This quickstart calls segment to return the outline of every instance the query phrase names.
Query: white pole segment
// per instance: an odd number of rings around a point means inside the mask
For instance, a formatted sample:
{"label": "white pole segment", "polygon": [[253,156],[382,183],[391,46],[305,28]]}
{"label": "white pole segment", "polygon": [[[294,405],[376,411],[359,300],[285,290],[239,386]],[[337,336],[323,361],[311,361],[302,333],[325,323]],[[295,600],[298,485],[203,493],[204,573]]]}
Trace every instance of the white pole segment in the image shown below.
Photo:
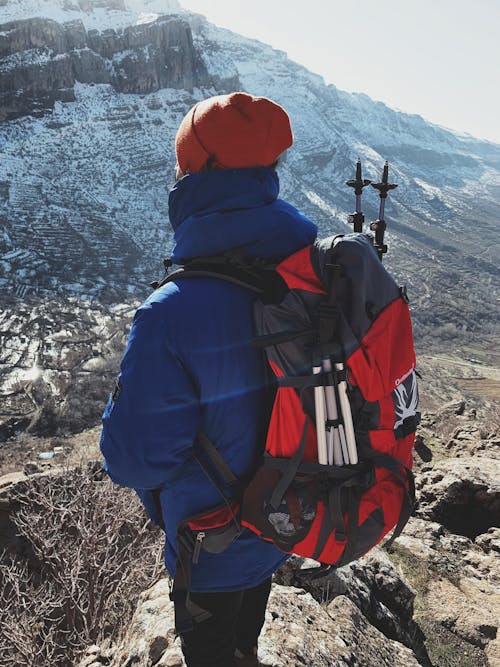
{"label": "white pole segment", "polygon": [[339,426],[339,434],[341,445],[341,449],[344,463],[349,465],[350,461],[349,458],[349,454],[344,428],[341,423]]}
{"label": "white pole segment", "polygon": [[[328,463],[340,466],[344,463],[338,426],[332,428],[327,432],[328,446]],[[332,386],[325,386],[325,396],[328,420],[338,421],[338,413],[334,387]],[[330,359],[325,359],[323,362],[323,370],[328,373],[332,371],[332,365]]]}
{"label": "white pole segment", "polygon": [[[354,464],[358,463],[358,458],[355,437],[351,411],[349,401],[347,395],[347,388],[345,380],[343,380],[338,383],[338,392],[341,412],[344,424],[347,447],[349,454],[349,463]],[[343,371],[344,366],[341,362],[334,365],[339,372]]]}
{"label": "white pole segment", "polygon": [[[323,465],[327,465],[328,461],[326,437],[325,424],[326,419],[325,414],[325,403],[324,388],[321,386],[314,388],[315,409],[317,437],[318,457],[318,462]],[[322,369],[321,366],[315,366],[313,369],[313,374],[320,374]]]}

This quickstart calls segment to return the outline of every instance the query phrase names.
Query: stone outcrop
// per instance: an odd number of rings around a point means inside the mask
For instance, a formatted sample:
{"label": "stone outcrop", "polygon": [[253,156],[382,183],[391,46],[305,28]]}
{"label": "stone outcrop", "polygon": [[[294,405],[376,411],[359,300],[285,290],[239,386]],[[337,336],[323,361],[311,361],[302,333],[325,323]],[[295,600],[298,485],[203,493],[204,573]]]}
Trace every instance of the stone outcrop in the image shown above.
{"label": "stone outcrop", "polygon": [[[263,666],[282,667],[292,667],[302,665],[321,667],[356,665],[360,667],[370,667],[386,665],[417,667],[419,664],[411,650],[396,641],[389,639],[369,623],[357,606],[346,595],[340,595],[327,604],[319,604],[311,594],[299,588],[274,584],[272,590],[266,614],[266,621],[259,641],[259,658]],[[173,631],[173,604],[169,598],[169,582],[164,578],[143,594],[127,634],[121,645],[111,652],[95,646],[89,648],[79,667],[99,667],[107,663],[114,667],[156,665],[166,667],[184,667],[180,643]]]}
{"label": "stone outcrop", "polygon": [[305,589],[321,604],[332,602],[337,596],[347,596],[360,611],[368,622],[389,638],[398,641],[413,650],[417,656],[425,657],[424,637],[413,619],[414,611],[415,592],[409,583],[396,568],[383,550],[376,548],[363,558],[337,570],[333,569],[327,572],[324,576],[316,577],[312,568],[317,566],[316,562],[293,557],[283,566],[276,576],[277,582]]}
{"label": "stone outcrop", "polygon": [[468,660],[462,664],[495,666],[500,664],[500,636],[498,632],[500,613],[500,606],[498,561],[500,549],[500,528],[493,527],[473,540],[468,537],[451,533],[438,523],[412,517],[403,534],[396,541],[396,558],[417,589],[418,597],[414,620],[426,634],[433,665],[446,660],[446,651],[460,654]]}
{"label": "stone outcrop", "polygon": [[[414,578],[419,593],[419,607],[416,612],[415,619],[435,645],[431,651],[433,660],[446,658],[438,644],[453,646],[471,661],[465,664],[484,664],[493,667],[500,663],[500,637],[498,631],[500,614],[499,575],[500,529],[497,524],[500,514],[500,463],[492,443],[485,451],[478,451],[479,443],[488,441],[480,438],[479,432],[471,434],[465,421],[459,431],[468,436],[463,440],[465,449],[460,458],[445,459],[422,468],[416,480],[419,502],[415,517],[410,520],[403,534],[396,541],[400,559],[410,578]],[[462,412],[460,405],[445,407],[451,417]]]}
{"label": "stone outcrop", "polygon": [[430,520],[438,522],[453,533],[474,539],[493,526],[497,526],[500,515],[500,460],[486,456],[465,456],[458,459],[450,459],[423,470],[417,481],[417,487],[419,491],[419,501],[418,516]]}
{"label": "stone outcrop", "polygon": [[[500,657],[498,575],[498,554],[500,550],[500,529],[491,524],[498,514],[497,461],[484,457],[471,457],[438,462],[425,468],[417,475],[421,501],[417,516],[411,519],[403,535],[396,540],[394,553],[389,555],[379,547],[358,561],[316,577],[311,576],[315,562],[293,557],[276,575],[260,643],[259,654],[262,664],[276,667],[302,665],[424,665],[454,664],[496,666]],[[164,580],[144,594],[125,638],[119,647],[105,650],[93,646],[80,667],[98,667],[102,665],[161,665],[179,667],[184,665],[179,643],[173,632],[173,609],[168,597],[168,581]],[[468,507],[488,518],[474,532],[467,529],[460,534],[449,520],[449,512],[455,506],[463,517]]]}
{"label": "stone outcrop", "polygon": [[82,21],[73,21],[62,25],[50,19],[36,18],[0,25],[0,121],[32,113],[40,113],[53,107],[56,100],[73,101],[75,82],[102,84],[110,84],[119,92],[145,94],[164,88],[191,89],[195,86],[211,85],[210,77],[194,47],[190,25],[183,19],[175,15],[162,17],[152,22],[128,27],[121,31],[110,29],[99,32],[95,30],[86,31]]}
{"label": "stone outcrop", "polygon": [[63,26],[52,20],[37,17],[27,20],[22,20],[1,25],[0,38],[0,56],[2,59],[12,55],[36,49],[50,49],[54,55],[64,53],[67,48],[67,43]]}
{"label": "stone outcrop", "polygon": [[[500,636],[498,632],[500,609],[498,558],[500,551],[500,530],[497,526],[499,491],[499,460],[491,456],[465,456],[455,459],[440,459],[417,470],[420,505],[416,516],[412,517],[390,553],[383,548],[375,548],[366,556],[342,568],[318,574],[315,562],[293,556],[276,574],[259,648],[262,665],[276,667],[307,665],[317,667],[353,665],[377,667],[384,665],[461,666],[496,667],[500,660]],[[173,606],[169,598],[170,581],[166,577],[142,594],[134,616],[123,638],[113,639],[118,643],[89,646],[78,667],[138,667],[142,666],[184,667],[179,639],[175,637]],[[25,467],[25,474],[9,474],[0,479],[0,538],[12,552],[17,549],[16,536],[8,516],[12,510],[12,490],[34,479]],[[461,521],[451,520],[455,513]]]}

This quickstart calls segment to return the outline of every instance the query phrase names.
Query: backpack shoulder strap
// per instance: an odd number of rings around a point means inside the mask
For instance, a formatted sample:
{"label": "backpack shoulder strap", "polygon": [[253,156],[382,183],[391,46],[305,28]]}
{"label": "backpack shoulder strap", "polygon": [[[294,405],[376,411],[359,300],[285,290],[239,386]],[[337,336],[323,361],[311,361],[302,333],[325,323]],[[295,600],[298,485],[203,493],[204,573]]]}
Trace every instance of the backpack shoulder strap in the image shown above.
{"label": "backpack shoulder strap", "polygon": [[[162,280],[151,283],[152,288],[157,289],[173,281],[195,278],[216,278],[247,289],[253,292],[266,303],[280,300],[288,289],[284,281],[275,269],[279,261],[241,258],[231,253],[224,255],[193,259],[178,269],[166,275]],[[170,264],[167,259],[164,263],[167,271]]]}

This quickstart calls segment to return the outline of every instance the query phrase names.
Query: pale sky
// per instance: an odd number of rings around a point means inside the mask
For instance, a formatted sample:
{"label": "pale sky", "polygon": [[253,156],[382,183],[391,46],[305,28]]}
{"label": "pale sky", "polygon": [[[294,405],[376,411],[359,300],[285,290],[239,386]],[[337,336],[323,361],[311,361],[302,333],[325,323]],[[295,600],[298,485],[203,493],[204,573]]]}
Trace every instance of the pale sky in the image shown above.
{"label": "pale sky", "polygon": [[425,119],[442,126],[500,143],[500,0],[314,0],[180,0],[184,8],[203,14],[214,23],[250,37],[256,38],[286,52],[289,57],[324,77],[325,81],[349,92],[362,92],[399,110],[422,115]]}

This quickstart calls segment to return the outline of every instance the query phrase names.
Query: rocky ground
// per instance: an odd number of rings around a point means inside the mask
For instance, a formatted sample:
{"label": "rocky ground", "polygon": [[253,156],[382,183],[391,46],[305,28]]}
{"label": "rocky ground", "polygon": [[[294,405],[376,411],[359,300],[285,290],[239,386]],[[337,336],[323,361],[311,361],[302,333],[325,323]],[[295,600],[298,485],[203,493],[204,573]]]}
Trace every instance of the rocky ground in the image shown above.
{"label": "rocky ground", "polygon": [[[261,664],[275,667],[345,665],[376,667],[385,665],[449,667],[497,667],[500,663],[500,638],[498,634],[500,615],[500,482],[500,435],[492,403],[472,408],[460,399],[426,415],[416,448],[427,461],[416,456],[418,507],[403,533],[388,552],[382,545],[359,561],[315,579],[310,577],[314,561],[294,558],[276,575],[259,649]],[[173,608],[169,598],[169,581],[164,578],[142,595],[129,630],[117,646],[90,647],[80,667],[161,665],[175,667],[184,666],[179,642],[173,633]],[[490,421],[478,421],[477,412],[489,409]]]}
{"label": "rocky ground", "polygon": [[[313,580],[309,571],[314,564],[295,557],[276,576],[260,646],[261,663],[275,667],[338,665],[380,666],[385,665],[418,665],[438,667],[495,667],[500,664],[500,639],[497,634],[500,615],[500,447],[498,371],[477,359],[466,362],[443,355],[424,357],[420,361],[425,375],[421,386],[424,415],[417,440],[415,462],[418,506],[413,517],[390,551],[379,547],[359,561]],[[132,621],[124,636],[113,644],[91,645],[79,667],[161,665],[172,667],[183,665],[179,642],[173,633],[173,611],[169,596],[169,583],[166,577],[142,594]],[[65,439],[27,436],[17,442],[18,472],[0,477],[0,504],[5,514],[7,492],[18,479],[28,480],[50,470],[96,458],[99,427]],[[52,458],[37,458],[41,451],[53,452]],[[425,379],[432,372],[432,382]]]}

